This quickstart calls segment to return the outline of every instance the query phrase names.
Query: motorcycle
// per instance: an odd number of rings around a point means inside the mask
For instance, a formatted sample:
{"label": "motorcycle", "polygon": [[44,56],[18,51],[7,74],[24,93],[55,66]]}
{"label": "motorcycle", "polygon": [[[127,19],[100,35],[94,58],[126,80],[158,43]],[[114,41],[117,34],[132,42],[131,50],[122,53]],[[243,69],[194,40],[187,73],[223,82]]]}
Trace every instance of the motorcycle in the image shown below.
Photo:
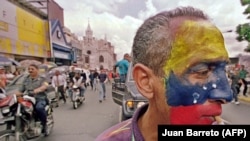
{"label": "motorcycle", "polygon": [[72,96],[73,108],[76,109],[80,106],[78,105],[81,105],[85,99],[84,97],[80,96],[80,91],[78,87],[74,85],[73,84],[72,91]]}
{"label": "motorcycle", "polygon": [[[41,129],[43,128],[41,123],[35,112],[34,107],[36,100],[33,96],[27,95],[21,96],[23,97],[18,97],[14,94],[15,95],[7,95],[6,97],[2,97],[0,100],[0,105],[2,116],[3,117],[1,121],[2,125],[6,125],[6,129],[2,131],[0,131],[0,140],[4,139],[5,140],[25,141],[31,139],[33,139],[39,137],[43,134]],[[52,103],[49,99],[48,102],[45,108],[45,109],[47,113],[47,126],[46,133],[44,133],[45,136],[48,136],[51,132],[54,126],[53,111],[51,104]]]}

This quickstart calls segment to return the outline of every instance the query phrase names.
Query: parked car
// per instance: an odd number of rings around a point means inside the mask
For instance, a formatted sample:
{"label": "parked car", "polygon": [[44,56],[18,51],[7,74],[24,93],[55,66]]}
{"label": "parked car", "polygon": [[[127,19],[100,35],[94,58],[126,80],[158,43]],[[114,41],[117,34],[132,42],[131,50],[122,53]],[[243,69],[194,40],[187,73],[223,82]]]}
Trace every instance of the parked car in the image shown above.
{"label": "parked car", "polygon": [[[28,76],[28,73],[24,73],[18,76],[7,85],[5,89],[7,95],[9,94],[13,94],[18,91],[19,87],[23,84],[24,79]],[[56,96],[55,89],[50,85],[49,85],[46,91],[47,93],[48,99],[54,101],[53,103],[54,105],[52,106],[57,107],[58,107],[58,102],[56,100]],[[45,73],[44,75],[46,75]]]}
{"label": "parked car", "polygon": [[139,93],[135,84],[134,80],[132,76],[132,70],[133,68],[131,64],[129,67],[127,78],[125,83],[121,83],[119,78],[114,79],[114,81],[112,85],[112,97],[114,102],[122,107],[121,116],[121,121],[131,118],[136,110],[138,108],[144,104],[147,103],[147,99]]}

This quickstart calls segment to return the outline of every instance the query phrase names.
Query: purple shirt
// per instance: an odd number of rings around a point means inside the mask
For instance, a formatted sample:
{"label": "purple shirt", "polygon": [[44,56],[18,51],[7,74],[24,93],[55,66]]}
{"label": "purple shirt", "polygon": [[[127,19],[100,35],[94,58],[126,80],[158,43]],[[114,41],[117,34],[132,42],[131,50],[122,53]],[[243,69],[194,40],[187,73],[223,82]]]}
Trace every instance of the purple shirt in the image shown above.
{"label": "purple shirt", "polygon": [[144,139],[139,129],[138,124],[137,122],[140,117],[140,116],[144,114],[148,107],[148,105],[146,104],[144,105],[138,109],[137,110],[134,114],[132,118],[119,123],[109,128],[100,134],[95,140],[96,141],[144,141]]}

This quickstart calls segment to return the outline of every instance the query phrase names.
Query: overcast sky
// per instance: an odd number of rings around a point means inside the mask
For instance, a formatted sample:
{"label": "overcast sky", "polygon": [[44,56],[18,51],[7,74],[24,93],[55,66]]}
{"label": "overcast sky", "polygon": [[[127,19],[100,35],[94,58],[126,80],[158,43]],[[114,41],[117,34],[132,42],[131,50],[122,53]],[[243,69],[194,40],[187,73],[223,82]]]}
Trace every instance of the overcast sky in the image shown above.
{"label": "overcast sky", "polygon": [[[131,51],[132,41],[134,36],[137,29],[142,23],[148,17],[157,13],[161,11],[175,8],[179,6],[191,6],[202,9],[207,13],[218,28],[222,31],[225,38],[226,46],[229,52],[229,57],[235,57],[240,53],[245,55],[244,51],[243,51],[247,44],[246,42],[237,42],[235,39],[236,35],[235,33],[235,29],[238,24],[247,23],[246,15],[242,14],[246,7],[241,6],[240,0],[55,0],[64,10],[64,22],[65,26],[69,28],[72,32],[79,36],[85,36],[85,31],[87,27],[89,21],[91,27],[93,31],[94,36],[99,39],[104,38],[105,34],[106,34],[108,40],[114,45],[115,49],[115,53],[117,53],[119,59],[121,59],[123,54]],[[225,32],[229,30],[233,30],[233,32]]]}

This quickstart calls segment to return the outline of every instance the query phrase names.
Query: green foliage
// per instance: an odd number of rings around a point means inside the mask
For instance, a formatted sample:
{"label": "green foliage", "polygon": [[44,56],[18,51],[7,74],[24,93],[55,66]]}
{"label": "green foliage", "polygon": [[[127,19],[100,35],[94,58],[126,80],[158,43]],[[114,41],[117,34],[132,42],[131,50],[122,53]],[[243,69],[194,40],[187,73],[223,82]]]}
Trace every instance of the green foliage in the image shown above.
{"label": "green foliage", "polygon": [[243,41],[244,40],[250,42],[250,24],[246,23],[245,24],[239,25],[236,27],[236,32],[238,33],[238,37],[236,39],[239,41]]}
{"label": "green foliage", "polygon": [[[250,24],[248,23],[244,23],[246,24],[241,24],[236,27],[236,32],[238,35],[236,38],[237,40],[241,42],[242,41],[248,41],[246,42],[250,43]],[[247,19],[250,19],[250,0],[240,0],[240,1],[242,5],[243,6],[247,5],[247,7],[243,13],[245,15],[247,15]],[[244,50],[244,51],[249,52],[250,52],[250,46],[248,45]]]}
{"label": "green foliage", "polygon": [[250,12],[250,6],[249,4],[243,13],[244,14],[249,14]]}
{"label": "green foliage", "polygon": [[250,0],[240,0],[242,5],[244,6],[248,4],[250,4]]}

